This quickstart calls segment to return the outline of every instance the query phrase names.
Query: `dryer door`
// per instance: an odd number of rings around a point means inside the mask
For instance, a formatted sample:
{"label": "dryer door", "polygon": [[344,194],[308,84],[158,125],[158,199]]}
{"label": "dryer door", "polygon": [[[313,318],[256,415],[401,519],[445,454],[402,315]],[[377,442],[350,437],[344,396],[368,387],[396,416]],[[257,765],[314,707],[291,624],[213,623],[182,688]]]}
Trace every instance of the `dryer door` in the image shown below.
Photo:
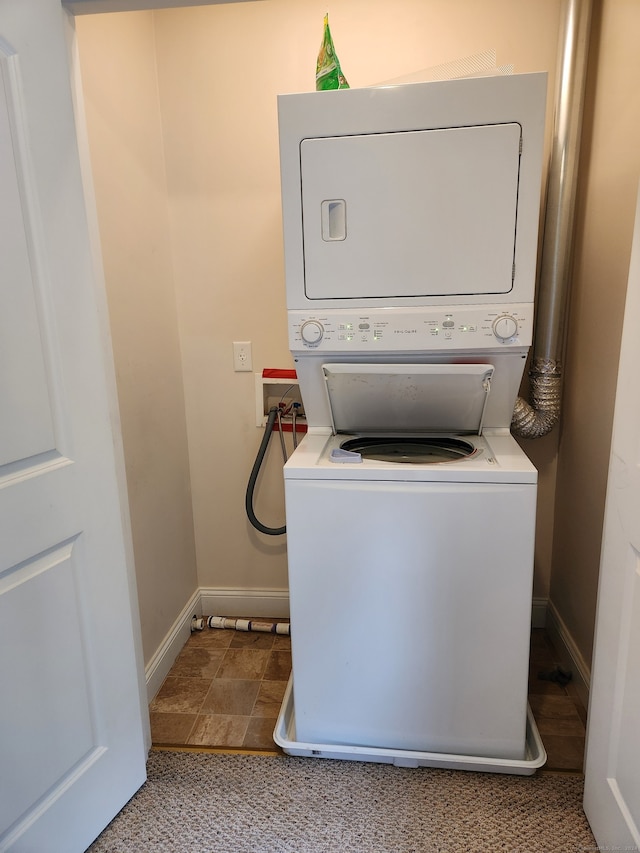
{"label": "dryer door", "polygon": [[514,123],[305,139],[300,144],[302,191],[305,290],[308,299],[341,299],[463,296],[511,293],[513,285],[520,156],[521,125]]}

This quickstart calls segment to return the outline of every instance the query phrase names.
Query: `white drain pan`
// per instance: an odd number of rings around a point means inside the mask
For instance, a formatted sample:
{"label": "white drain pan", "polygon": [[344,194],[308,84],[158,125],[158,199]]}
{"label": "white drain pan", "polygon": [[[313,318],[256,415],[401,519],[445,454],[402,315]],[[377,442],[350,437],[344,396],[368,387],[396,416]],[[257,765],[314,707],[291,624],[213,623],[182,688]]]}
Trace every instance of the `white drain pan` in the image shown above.
{"label": "white drain pan", "polygon": [[295,716],[293,701],[292,679],[290,677],[274,732],[274,740],[287,754],[296,756],[383,763],[409,768],[428,767],[519,775],[532,775],[545,764],[547,756],[530,708],[527,714],[526,754],[524,759],[519,760],[472,756],[371,747],[306,743],[296,741]]}

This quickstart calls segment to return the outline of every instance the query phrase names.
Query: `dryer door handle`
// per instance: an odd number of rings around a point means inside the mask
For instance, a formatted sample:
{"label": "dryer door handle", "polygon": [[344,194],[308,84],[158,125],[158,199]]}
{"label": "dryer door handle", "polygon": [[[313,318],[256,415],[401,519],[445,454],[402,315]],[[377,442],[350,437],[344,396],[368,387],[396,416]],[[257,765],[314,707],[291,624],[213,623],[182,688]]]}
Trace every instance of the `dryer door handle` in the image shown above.
{"label": "dryer door handle", "polygon": [[325,242],[338,241],[344,241],[346,238],[346,201],[343,199],[330,199],[321,202],[321,218],[322,238]]}

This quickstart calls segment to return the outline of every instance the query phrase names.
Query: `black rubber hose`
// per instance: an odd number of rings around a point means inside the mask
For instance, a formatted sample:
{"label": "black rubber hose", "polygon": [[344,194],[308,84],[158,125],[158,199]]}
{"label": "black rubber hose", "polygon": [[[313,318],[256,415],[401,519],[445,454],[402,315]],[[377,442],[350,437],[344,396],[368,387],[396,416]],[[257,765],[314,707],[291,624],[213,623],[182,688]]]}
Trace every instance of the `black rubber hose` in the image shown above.
{"label": "black rubber hose", "polygon": [[283,535],[286,531],[286,524],[278,528],[267,527],[258,520],[253,509],[253,500],[254,490],[263,460],[273,431],[273,427],[278,414],[278,407],[272,407],[269,411],[264,435],[261,442],[249,479],[246,494],[245,504],[247,516],[253,527],[264,534],[276,536],[277,535]]}

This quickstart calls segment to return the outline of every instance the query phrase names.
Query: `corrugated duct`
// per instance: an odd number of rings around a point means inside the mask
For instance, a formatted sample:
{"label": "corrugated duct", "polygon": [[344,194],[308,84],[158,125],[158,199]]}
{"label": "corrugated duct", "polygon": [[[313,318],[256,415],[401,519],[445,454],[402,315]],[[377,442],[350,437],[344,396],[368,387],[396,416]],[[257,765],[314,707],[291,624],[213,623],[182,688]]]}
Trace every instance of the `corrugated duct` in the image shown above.
{"label": "corrugated duct", "polygon": [[553,429],[560,416],[564,330],[570,282],[576,190],[593,0],[565,0],[564,26],[559,43],[558,66],[553,141],[548,175],[536,317],[536,326],[529,377],[531,402],[517,398],[512,419],[512,430],[515,435],[526,438],[537,438],[545,435]]}

